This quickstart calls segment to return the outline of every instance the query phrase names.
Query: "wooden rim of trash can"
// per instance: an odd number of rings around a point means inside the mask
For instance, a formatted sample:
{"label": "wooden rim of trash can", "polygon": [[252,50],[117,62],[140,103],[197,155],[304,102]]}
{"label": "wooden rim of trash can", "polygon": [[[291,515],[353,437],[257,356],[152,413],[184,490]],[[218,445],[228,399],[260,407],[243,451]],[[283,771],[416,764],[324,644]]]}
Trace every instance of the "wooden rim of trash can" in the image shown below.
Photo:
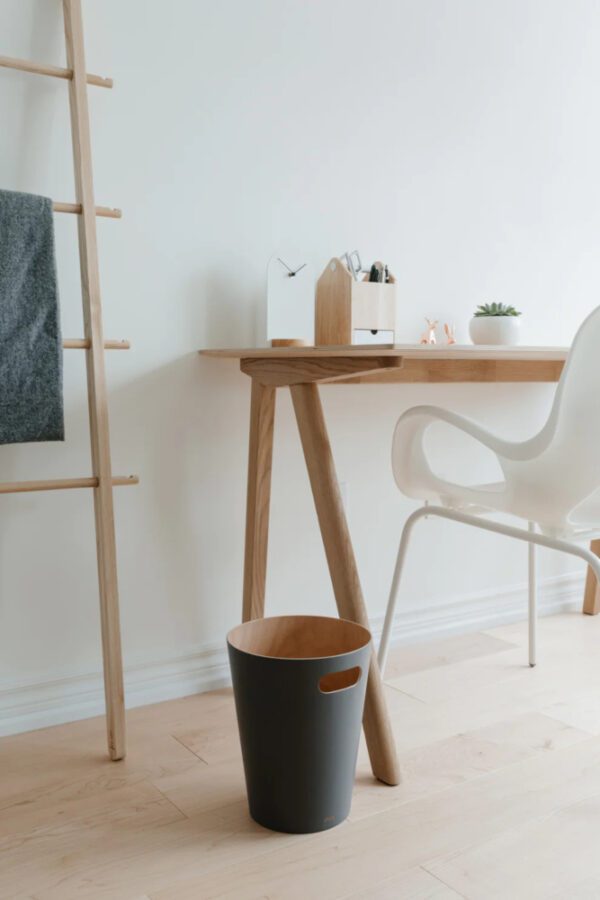
{"label": "wooden rim of trash can", "polygon": [[227,641],[235,649],[251,655],[277,659],[315,659],[339,656],[355,651],[367,645],[371,640],[371,635],[368,629],[361,625],[352,621],[335,617],[303,616],[281,616],[256,619],[234,627],[227,636]]}

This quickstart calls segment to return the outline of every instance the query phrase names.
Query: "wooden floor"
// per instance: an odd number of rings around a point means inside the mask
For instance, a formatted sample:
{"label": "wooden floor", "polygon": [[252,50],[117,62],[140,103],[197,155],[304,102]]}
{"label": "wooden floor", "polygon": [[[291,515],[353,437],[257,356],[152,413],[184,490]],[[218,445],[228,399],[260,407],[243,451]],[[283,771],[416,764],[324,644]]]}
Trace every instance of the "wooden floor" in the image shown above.
{"label": "wooden floor", "polygon": [[373,783],[362,745],[351,819],[345,825],[317,835],[293,836],[267,832],[248,819],[231,694],[222,691],[137,709],[129,712],[129,756],[123,763],[113,763],[103,756],[104,724],[100,718],[0,740],[0,898],[147,900],[278,900],[453,900],[600,899],[600,619],[575,614],[544,619],[540,623],[538,668],[531,670],[526,665],[526,629],[524,624],[394,651],[386,686],[405,780],[397,789]]}

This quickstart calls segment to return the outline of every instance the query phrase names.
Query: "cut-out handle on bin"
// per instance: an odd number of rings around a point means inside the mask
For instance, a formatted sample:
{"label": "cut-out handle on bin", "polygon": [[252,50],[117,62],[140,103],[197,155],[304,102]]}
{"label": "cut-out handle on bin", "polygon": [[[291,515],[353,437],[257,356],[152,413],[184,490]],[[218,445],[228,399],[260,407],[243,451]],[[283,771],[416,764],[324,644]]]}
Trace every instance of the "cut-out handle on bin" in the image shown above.
{"label": "cut-out handle on bin", "polygon": [[360,666],[356,666],[345,670],[330,673],[323,675],[319,681],[319,690],[323,693],[329,693],[336,692],[350,688],[357,684],[361,677],[362,671]]}

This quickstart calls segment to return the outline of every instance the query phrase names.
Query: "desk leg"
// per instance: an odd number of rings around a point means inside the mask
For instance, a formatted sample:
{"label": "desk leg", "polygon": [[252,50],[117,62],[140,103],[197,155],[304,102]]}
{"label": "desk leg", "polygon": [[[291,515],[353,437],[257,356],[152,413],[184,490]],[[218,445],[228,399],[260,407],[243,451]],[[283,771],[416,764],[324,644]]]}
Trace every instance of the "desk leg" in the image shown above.
{"label": "desk leg", "polygon": [[[591,568],[588,567],[587,572],[582,613],[590,615],[597,615],[600,611],[600,588],[595,575]],[[590,542],[590,551],[600,557],[600,538]]]}
{"label": "desk leg", "polygon": [[243,622],[264,616],[269,516],[275,404],[275,387],[265,386],[253,379],[251,389],[251,400],[245,546],[243,593]]}
{"label": "desk leg", "polygon": [[[331,450],[318,391],[317,384],[298,384],[290,388],[331,578],[340,616],[369,627],[368,620],[352,546],[341,499]],[[373,772],[378,779],[390,785],[399,784],[400,777],[392,731],[386,706],[381,677],[374,651],[370,665],[363,723]]]}

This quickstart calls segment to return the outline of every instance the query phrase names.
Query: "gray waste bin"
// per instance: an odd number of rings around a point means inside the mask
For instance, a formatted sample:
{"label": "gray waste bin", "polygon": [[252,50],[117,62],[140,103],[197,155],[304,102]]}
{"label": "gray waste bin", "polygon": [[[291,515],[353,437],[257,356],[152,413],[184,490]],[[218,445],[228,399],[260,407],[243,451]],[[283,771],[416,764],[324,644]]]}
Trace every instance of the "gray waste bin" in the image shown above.
{"label": "gray waste bin", "polygon": [[316,832],[333,827],[346,819],[350,809],[371,649],[371,636],[366,628],[347,620],[312,616],[284,616],[254,620],[234,628],[228,635],[227,640],[250,812],[251,816],[262,825],[275,830],[296,833]]}

